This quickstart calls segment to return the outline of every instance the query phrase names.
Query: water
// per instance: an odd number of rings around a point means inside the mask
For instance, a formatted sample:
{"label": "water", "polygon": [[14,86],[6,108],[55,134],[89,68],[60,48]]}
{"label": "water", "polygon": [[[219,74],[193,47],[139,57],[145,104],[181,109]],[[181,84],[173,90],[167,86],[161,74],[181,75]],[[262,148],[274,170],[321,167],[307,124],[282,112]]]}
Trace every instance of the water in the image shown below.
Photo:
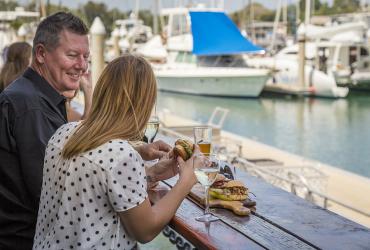
{"label": "water", "polygon": [[166,93],[160,92],[158,98],[158,110],[165,108],[178,115],[205,123],[207,122],[215,106],[223,107],[230,110],[224,125],[224,130],[250,138],[295,154],[320,161],[370,178],[370,95],[351,94],[347,99],[322,99],[275,97],[267,97],[256,99],[235,99],[204,97]]}

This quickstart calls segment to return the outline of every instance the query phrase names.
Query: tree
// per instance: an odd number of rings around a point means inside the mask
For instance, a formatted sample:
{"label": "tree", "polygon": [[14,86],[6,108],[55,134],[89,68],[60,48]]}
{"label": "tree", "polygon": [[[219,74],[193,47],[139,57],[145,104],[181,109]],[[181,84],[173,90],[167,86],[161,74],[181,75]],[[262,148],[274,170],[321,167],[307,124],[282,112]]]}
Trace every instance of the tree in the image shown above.
{"label": "tree", "polygon": [[19,6],[17,5],[19,4],[15,1],[0,1],[0,11],[14,11],[15,7]]}
{"label": "tree", "polygon": [[360,1],[358,0],[334,0],[333,8],[336,12],[337,13],[343,13],[354,12],[360,9]]}
{"label": "tree", "polygon": [[269,9],[263,6],[262,4],[258,3],[253,3],[253,5],[249,4],[244,7],[240,10],[230,14],[232,20],[240,27],[245,26],[246,24],[251,22],[251,10],[253,6],[254,20],[261,21],[273,21],[275,16],[275,11]]}

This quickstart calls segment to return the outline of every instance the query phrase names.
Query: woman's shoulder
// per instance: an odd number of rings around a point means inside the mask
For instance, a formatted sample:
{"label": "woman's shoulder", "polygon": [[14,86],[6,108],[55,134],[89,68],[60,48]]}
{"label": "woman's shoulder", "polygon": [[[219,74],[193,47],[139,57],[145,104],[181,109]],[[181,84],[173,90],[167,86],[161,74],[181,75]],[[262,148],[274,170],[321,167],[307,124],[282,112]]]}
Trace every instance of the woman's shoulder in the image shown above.
{"label": "woman's shoulder", "polygon": [[80,122],[69,122],[71,123],[67,123],[58,128],[56,132],[54,134],[49,141],[49,143],[51,143],[63,145],[73,131],[79,126]]}
{"label": "woman's shoulder", "polygon": [[130,144],[127,140],[115,139],[109,141],[94,149],[86,153],[89,157],[94,159],[92,160],[101,164],[102,165],[106,165],[103,163],[108,163],[109,167],[113,167],[118,164],[124,162],[141,162],[142,160],[140,156],[134,148]]}

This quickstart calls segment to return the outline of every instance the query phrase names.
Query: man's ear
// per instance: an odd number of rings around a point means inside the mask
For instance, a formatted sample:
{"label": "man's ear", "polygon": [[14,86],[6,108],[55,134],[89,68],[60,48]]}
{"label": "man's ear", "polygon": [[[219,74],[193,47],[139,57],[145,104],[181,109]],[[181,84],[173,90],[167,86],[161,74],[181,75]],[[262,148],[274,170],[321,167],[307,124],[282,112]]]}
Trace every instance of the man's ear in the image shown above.
{"label": "man's ear", "polygon": [[44,45],[42,44],[37,44],[35,50],[35,59],[37,63],[42,64],[45,62],[46,49]]}

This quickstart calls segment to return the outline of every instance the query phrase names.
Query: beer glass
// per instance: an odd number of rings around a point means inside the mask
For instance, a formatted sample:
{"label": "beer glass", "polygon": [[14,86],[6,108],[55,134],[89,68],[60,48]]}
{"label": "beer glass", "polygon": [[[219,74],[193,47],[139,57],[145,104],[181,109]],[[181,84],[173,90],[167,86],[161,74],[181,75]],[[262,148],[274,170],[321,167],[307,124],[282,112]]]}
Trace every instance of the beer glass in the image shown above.
{"label": "beer glass", "polygon": [[194,139],[194,143],[198,145],[200,147],[200,151],[204,154],[210,154],[211,152],[211,148],[212,132],[212,128],[208,126],[200,126],[198,127],[194,127],[193,129]]}

